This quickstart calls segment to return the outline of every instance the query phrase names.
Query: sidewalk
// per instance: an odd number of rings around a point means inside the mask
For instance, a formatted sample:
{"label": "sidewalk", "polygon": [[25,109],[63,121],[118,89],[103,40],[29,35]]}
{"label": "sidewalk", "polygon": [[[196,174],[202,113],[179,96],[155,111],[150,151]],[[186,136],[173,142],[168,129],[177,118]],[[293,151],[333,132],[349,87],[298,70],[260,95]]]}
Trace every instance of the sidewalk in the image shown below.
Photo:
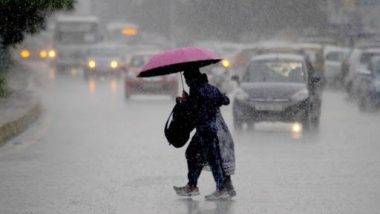
{"label": "sidewalk", "polygon": [[34,96],[33,92],[27,90],[28,85],[31,75],[24,68],[20,66],[16,66],[14,72],[10,72],[8,80],[9,86],[11,89],[11,95],[6,98],[0,98],[0,146],[8,140],[24,131],[28,126],[38,118],[41,112],[41,107],[38,98]]}

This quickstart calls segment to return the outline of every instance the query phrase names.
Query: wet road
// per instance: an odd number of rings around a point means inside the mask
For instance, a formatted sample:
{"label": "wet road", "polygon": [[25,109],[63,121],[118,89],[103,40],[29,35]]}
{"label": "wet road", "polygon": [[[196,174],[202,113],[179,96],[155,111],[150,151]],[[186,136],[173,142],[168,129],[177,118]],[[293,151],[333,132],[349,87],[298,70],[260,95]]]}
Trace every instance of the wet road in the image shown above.
{"label": "wet road", "polygon": [[[325,92],[320,132],[315,134],[305,134],[299,139],[295,139],[288,124],[259,124],[254,131],[235,133],[237,164],[237,172],[233,179],[239,196],[230,201],[212,202],[204,201],[203,196],[215,190],[210,172],[203,172],[199,183],[202,196],[191,199],[180,199],[174,193],[171,186],[186,184],[186,163],[184,157],[184,149],[175,149],[168,146],[163,136],[163,125],[173,103],[169,98],[141,96],[125,101],[122,80],[107,79],[84,80],[80,74],[74,71],[68,76],[59,76],[45,67],[33,65],[35,76],[33,87],[41,96],[46,111],[39,121],[19,137],[13,139],[6,145],[0,148],[0,213],[42,213],[177,213],[307,213],[380,213],[380,113],[362,114],[355,105],[346,101],[343,93],[331,91]],[[231,127],[231,112],[229,108],[223,108],[224,114]]]}

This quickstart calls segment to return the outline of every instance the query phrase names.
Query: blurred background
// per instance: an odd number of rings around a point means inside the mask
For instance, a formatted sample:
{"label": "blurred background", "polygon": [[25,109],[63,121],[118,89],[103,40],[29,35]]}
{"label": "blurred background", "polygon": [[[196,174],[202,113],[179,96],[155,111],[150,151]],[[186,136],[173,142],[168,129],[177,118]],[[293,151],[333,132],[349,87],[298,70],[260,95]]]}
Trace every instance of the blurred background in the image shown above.
{"label": "blurred background", "polygon": [[144,29],[143,33],[156,33],[167,38],[173,38],[179,44],[202,40],[223,40],[239,42],[252,42],[258,39],[278,38],[280,36],[287,37],[310,36],[331,37],[342,42],[349,42],[347,37],[356,37],[370,36],[377,33],[378,25],[378,16],[379,2],[374,0],[357,1],[353,0],[281,1],[272,0],[263,2],[259,1],[197,1],[175,0],[163,0],[153,4],[150,0],[113,1],[109,2],[84,0],[78,1],[75,13],[85,15],[96,15],[103,26],[110,22],[132,22]]}

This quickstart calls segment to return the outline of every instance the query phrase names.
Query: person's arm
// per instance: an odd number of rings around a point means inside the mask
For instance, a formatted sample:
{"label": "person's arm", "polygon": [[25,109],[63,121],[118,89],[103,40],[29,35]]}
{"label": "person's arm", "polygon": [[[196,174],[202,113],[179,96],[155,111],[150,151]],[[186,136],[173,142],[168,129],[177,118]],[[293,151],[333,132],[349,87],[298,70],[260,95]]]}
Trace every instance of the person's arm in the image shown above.
{"label": "person's arm", "polygon": [[224,94],[221,93],[221,105],[229,105],[230,104],[230,100],[229,97]]}
{"label": "person's arm", "polygon": [[189,114],[193,116],[198,112],[199,108],[199,103],[197,94],[194,91],[191,95],[191,96],[185,92],[181,95],[183,96],[176,99],[177,105],[181,105],[188,113]]}
{"label": "person's arm", "polygon": [[230,104],[230,99],[218,89],[216,89],[215,92],[215,101],[217,106],[228,105]]}

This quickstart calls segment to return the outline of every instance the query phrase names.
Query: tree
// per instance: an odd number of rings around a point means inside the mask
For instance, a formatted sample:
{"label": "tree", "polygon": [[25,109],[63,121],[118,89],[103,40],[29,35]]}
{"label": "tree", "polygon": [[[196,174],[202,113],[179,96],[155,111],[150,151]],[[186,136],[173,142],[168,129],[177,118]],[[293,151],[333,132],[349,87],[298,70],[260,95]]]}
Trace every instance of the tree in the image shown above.
{"label": "tree", "polygon": [[60,10],[69,10],[73,8],[75,0],[0,0],[0,12],[1,16],[0,23],[0,33],[1,43],[4,48],[6,48],[12,45],[20,42],[24,39],[24,35],[29,33],[33,34],[38,32],[45,27],[45,22],[46,18],[54,12]]}
{"label": "tree", "polygon": [[45,28],[46,18],[54,12],[60,10],[68,10],[72,9],[75,2],[75,0],[0,0],[0,12],[1,16],[0,21],[0,97],[3,97],[7,95],[6,80],[4,72],[8,70],[11,63],[10,56],[8,52],[8,47],[23,41],[25,34],[34,34]]}

